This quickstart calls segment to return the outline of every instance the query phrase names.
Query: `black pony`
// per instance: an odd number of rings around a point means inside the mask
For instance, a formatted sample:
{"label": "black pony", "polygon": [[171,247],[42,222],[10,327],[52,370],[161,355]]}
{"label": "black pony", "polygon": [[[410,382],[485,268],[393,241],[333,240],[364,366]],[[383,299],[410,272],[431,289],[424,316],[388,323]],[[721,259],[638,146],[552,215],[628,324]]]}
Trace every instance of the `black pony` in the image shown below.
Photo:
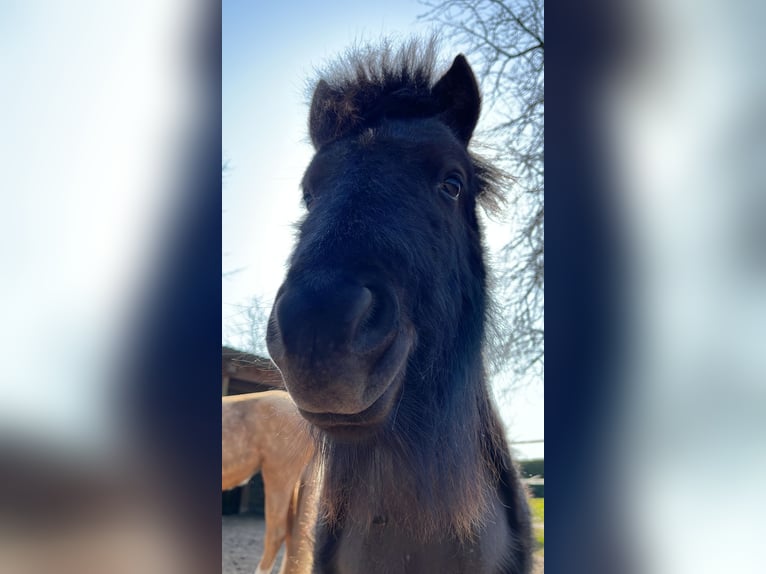
{"label": "black pony", "polygon": [[315,87],[310,112],[310,134],[316,153],[301,182],[308,214],[302,224],[286,278],[277,295],[269,324],[268,347],[301,414],[317,428],[324,474],[314,562],[315,573],[525,573],[531,571],[531,529],[524,490],[518,478],[487,386],[482,350],[488,306],[487,279],[477,206],[491,206],[497,201],[496,172],[466,150],[479,116],[481,94],[467,60],[460,54],[442,77],[435,76],[435,44],[412,42],[397,51],[388,47],[355,49],[322,76]]}

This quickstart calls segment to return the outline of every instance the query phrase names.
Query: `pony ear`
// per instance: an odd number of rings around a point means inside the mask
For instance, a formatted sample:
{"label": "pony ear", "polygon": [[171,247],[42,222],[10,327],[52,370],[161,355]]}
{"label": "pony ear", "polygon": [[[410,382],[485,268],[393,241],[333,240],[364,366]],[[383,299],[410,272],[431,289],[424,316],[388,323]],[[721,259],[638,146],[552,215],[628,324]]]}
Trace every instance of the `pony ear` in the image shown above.
{"label": "pony ear", "polygon": [[481,98],[478,85],[472,70],[465,57],[461,54],[455,58],[451,67],[432,88],[432,93],[442,110],[440,117],[447,125],[453,129],[464,144],[468,143],[476,126],[479,116],[481,104]]}
{"label": "pony ear", "polygon": [[333,141],[356,126],[360,121],[357,103],[354,101],[353,94],[348,94],[342,89],[334,88],[324,80],[320,79],[313,93],[309,116],[309,131],[312,142],[316,150],[324,145]]}
{"label": "pony ear", "polygon": [[334,108],[333,103],[336,99],[330,86],[325,80],[320,79],[313,93],[310,109],[309,118],[309,129],[310,137],[315,149],[318,149],[324,144],[332,139],[333,125],[336,122],[333,116],[332,109]]}

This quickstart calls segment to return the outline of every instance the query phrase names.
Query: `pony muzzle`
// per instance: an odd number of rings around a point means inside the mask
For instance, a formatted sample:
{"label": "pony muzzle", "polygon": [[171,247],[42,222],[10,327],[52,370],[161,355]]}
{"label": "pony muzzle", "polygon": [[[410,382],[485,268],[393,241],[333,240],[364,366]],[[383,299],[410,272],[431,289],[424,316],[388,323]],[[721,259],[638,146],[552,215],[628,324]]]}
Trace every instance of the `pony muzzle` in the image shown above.
{"label": "pony muzzle", "polygon": [[310,415],[360,415],[364,420],[364,413],[385,395],[401,376],[412,345],[412,329],[403,328],[397,296],[391,289],[338,280],[324,284],[321,288],[292,283],[288,280],[280,291],[274,306],[267,336],[269,352],[282,373],[287,388],[296,404],[309,421],[321,425],[322,418]]}

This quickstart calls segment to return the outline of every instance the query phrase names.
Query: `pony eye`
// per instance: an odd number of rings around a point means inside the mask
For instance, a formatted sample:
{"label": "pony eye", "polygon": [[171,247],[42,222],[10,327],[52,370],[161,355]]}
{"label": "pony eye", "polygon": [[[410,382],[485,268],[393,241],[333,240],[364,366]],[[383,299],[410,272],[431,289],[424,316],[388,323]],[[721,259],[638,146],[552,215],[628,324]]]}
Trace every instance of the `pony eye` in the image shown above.
{"label": "pony eye", "polygon": [[449,198],[456,201],[461,193],[463,186],[461,179],[455,175],[451,175],[444,180],[439,186],[439,190]]}
{"label": "pony eye", "polygon": [[314,195],[309,191],[304,191],[303,196],[303,201],[307,209],[309,209],[314,200]]}

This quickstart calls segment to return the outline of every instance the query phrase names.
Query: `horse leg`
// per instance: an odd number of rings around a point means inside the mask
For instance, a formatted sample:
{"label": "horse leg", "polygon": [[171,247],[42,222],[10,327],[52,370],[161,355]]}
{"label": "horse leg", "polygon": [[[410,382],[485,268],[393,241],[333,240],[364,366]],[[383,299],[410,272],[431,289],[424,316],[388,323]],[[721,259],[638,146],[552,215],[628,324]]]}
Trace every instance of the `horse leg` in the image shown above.
{"label": "horse leg", "polygon": [[292,495],[292,485],[280,484],[278,480],[271,480],[268,474],[264,472],[263,476],[265,493],[265,508],[266,528],[263,554],[255,574],[270,574],[272,570],[279,549],[286,536],[286,527],[288,509]]}
{"label": "horse leg", "polygon": [[288,515],[285,557],[280,574],[307,574],[313,571],[314,528],[318,517],[318,499],[319,489],[313,479],[313,471],[310,467],[305,469],[294,488]]}
{"label": "horse leg", "polygon": [[300,566],[300,560],[298,548],[302,540],[299,532],[300,522],[298,513],[302,481],[299,479],[296,483],[291,494],[286,520],[285,554],[279,574],[287,574],[295,571],[295,568]]}
{"label": "horse leg", "polygon": [[293,559],[293,539],[294,517],[295,495],[295,487],[291,494],[285,519],[285,550],[279,574],[286,574],[288,571],[289,562]]}

